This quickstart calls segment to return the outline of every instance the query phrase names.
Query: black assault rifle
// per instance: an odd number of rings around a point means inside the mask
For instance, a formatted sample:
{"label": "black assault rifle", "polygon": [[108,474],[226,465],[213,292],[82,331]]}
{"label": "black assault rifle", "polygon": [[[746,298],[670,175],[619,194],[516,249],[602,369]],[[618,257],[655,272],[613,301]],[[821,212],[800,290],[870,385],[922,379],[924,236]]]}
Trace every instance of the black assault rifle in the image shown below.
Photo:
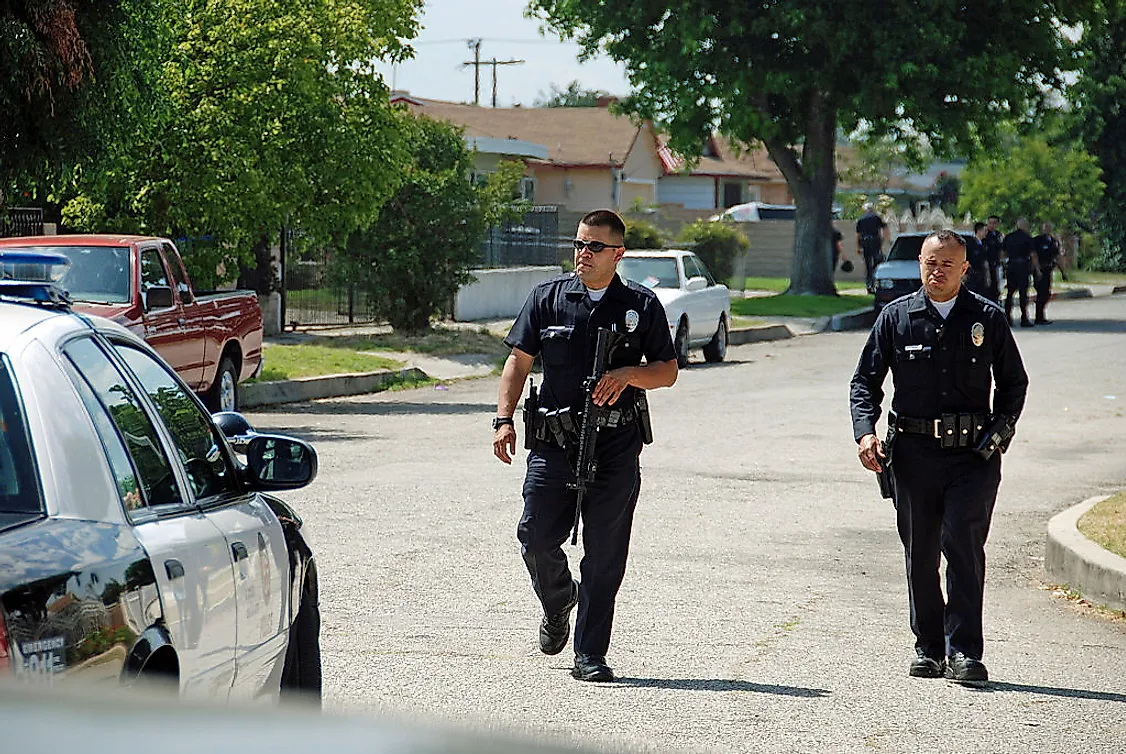
{"label": "black assault rifle", "polygon": [[582,502],[588,485],[594,482],[597,469],[595,454],[600,417],[607,409],[595,404],[593,398],[595,389],[606,370],[612,348],[611,342],[616,334],[605,328],[598,328],[595,355],[591,374],[584,381],[584,404],[578,436],[578,449],[575,464],[575,481],[567,486],[577,491],[575,514],[571,545],[577,544],[579,526]]}

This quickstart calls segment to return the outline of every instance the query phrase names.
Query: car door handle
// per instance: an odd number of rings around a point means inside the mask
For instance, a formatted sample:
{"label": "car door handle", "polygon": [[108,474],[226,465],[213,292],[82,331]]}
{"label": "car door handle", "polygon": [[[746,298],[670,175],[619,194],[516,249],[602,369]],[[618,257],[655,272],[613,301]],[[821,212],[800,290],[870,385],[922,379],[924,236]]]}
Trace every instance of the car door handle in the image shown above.
{"label": "car door handle", "polygon": [[167,575],[170,580],[175,580],[184,577],[185,573],[184,568],[181,562],[175,559],[171,559],[164,562]]}
{"label": "car door handle", "polygon": [[245,544],[241,542],[234,542],[231,546],[232,553],[234,561],[237,562],[248,558],[248,550]]}

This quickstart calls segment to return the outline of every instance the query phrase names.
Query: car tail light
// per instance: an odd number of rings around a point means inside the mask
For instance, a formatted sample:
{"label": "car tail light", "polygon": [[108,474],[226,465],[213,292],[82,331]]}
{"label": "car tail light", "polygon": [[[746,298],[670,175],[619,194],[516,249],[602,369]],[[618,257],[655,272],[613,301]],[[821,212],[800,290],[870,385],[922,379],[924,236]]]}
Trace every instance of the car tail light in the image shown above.
{"label": "car tail light", "polygon": [[8,635],[2,609],[0,609],[0,676],[10,675],[11,671],[11,656]]}

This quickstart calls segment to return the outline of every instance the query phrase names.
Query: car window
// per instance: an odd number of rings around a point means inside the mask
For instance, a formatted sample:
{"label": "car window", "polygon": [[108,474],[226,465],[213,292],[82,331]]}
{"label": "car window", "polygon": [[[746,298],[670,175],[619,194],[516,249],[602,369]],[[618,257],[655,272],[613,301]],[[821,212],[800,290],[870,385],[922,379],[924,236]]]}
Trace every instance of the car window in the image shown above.
{"label": "car window", "polygon": [[197,500],[241,492],[234,468],[226,451],[226,445],[219,432],[187,392],[175,379],[166,367],[149,354],[128,345],[117,343],[115,348],[132,370],[149,395],[169,430]]}
{"label": "car window", "polygon": [[22,409],[16,395],[14,381],[6,359],[0,361],[0,514],[40,513],[43,506]]}
{"label": "car window", "polygon": [[[157,430],[136,393],[106,353],[88,337],[69,343],[64,349],[64,353],[95,395],[110,417],[127,450],[140,481],[143,501],[134,505],[148,504],[152,506],[181,504],[182,499],[172,465],[161,444]],[[98,420],[96,411],[92,416],[97,427]]]}
{"label": "car window", "polygon": [[698,272],[694,273],[704,277],[708,282],[708,286],[713,286],[717,283],[714,278],[703,261],[698,256],[690,255],[686,259],[691,259],[697,267]]}
{"label": "car window", "polygon": [[624,278],[646,286],[650,288],[680,288],[676,259],[669,257],[624,257],[618,264],[618,273]]}
{"label": "car window", "polygon": [[127,512],[145,509],[148,503],[141,491],[137,476],[127,449],[115,426],[112,418],[100,401],[89,384],[80,374],[72,361],[68,365],[68,373],[93,423],[111,468],[121,501]]}
{"label": "car window", "polygon": [[192,296],[190,286],[188,285],[186,275],[178,260],[178,256],[172,246],[165,242],[162,246],[168,266],[171,270],[175,282],[175,286],[182,304],[189,304],[192,300]]}
{"label": "car window", "polygon": [[160,253],[155,249],[149,248],[141,251],[141,285],[142,293],[146,292],[153,287],[170,287]]}

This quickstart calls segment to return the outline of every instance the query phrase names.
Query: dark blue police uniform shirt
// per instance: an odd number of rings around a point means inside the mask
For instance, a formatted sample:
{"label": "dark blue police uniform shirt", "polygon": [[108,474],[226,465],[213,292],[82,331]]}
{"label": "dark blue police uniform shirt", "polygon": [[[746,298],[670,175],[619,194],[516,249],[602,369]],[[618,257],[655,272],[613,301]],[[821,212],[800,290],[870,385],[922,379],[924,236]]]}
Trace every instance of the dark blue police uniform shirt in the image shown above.
{"label": "dark blue police uniform shirt", "polygon": [[[653,291],[631,281],[624,281],[616,274],[599,302],[595,303],[588,297],[586,287],[576,275],[569,273],[541,283],[534,288],[505,340],[507,345],[534,356],[542,354],[543,380],[540,390],[540,405],[549,409],[569,407],[581,410],[584,397],[582,385],[592,368],[598,328],[603,327],[621,333],[625,338],[612,354],[609,369],[640,365],[643,356],[648,363],[674,360],[676,356],[663,306]],[[633,388],[627,388],[617,402],[623,406],[633,399]]]}
{"label": "dark blue police uniform shirt", "polygon": [[901,416],[933,420],[946,413],[985,413],[990,411],[990,388],[995,379],[992,407],[994,414],[1005,414],[1017,419],[1023,408],[1028,382],[1022,360],[1004,312],[995,304],[963,287],[945,321],[926,297],[924,289],[895,300],[881,311],[868,339],[851,382],[850,401],[855,440],[874,432],[884,394],[882,385],[890,369],[894,385],[892,408]]}
{"label": "dark blue police uniform shirt", "polygon": [[1003,245],[1004,250],[1007,257],[1010,262],[1030,262],[1032,253],[1034,250],[1033,239],[1028,233],[1022,230],[1018,229],[1004,238]]}

